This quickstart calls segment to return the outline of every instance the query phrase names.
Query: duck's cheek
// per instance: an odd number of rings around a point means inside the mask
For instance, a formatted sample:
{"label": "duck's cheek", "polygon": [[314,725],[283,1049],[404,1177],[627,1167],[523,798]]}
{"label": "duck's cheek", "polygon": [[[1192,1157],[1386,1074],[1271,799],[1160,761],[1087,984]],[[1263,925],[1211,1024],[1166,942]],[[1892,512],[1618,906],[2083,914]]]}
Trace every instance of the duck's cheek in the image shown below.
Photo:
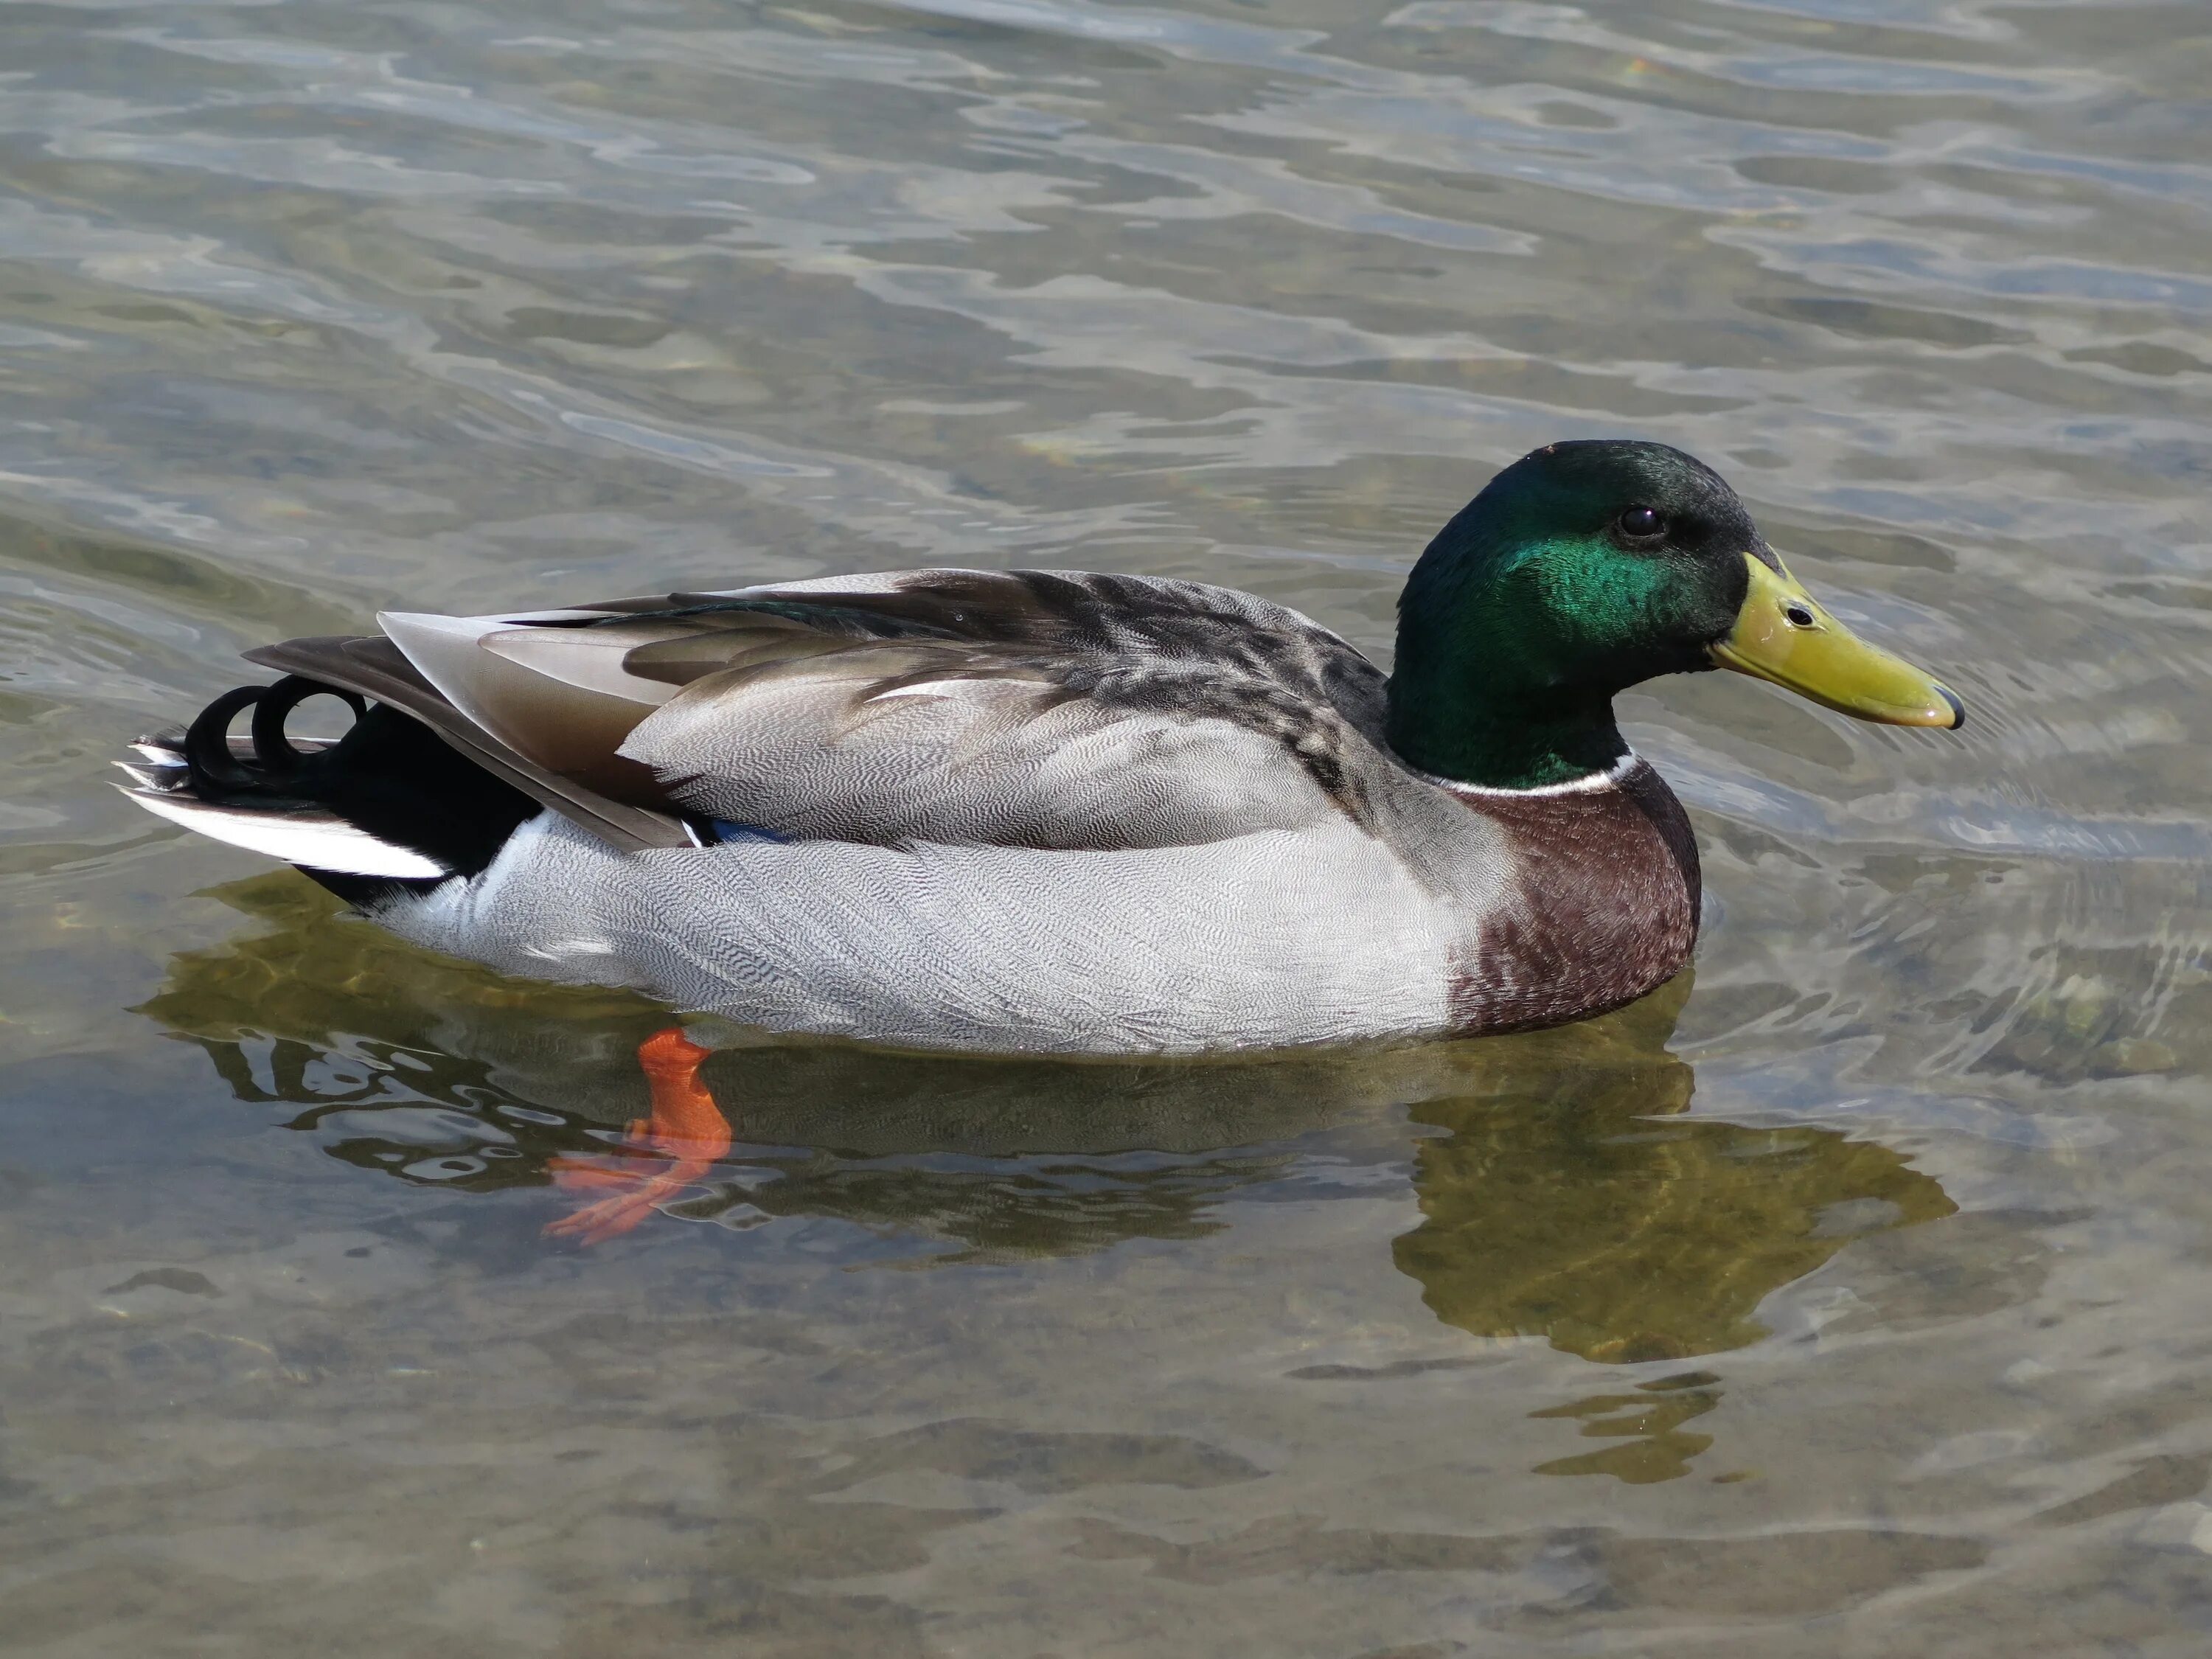
{"label": "duck's cheek", "polygon": [[1858,719],[1893,725],[1954,728],[1964,723],[1963,706],[1955,694],[1925,672],[1855,635],[1819,605],[1785,568],[1773,568],[1747,553],[1747,592],[1732,630],[1709,650],[1715,665],[1771,682]]}

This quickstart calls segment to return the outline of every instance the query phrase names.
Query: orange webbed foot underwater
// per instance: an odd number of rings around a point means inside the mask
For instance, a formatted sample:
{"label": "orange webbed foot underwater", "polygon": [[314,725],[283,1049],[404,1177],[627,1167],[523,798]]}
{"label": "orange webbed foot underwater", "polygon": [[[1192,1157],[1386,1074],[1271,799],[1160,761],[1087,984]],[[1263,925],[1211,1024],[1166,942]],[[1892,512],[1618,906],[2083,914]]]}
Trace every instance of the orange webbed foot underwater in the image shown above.
{"label": "orange webbed foot underwater", "polygon": [[[649,1117],[629,1123],[623,1144],[630,1156],[614,1158],[556,1157],[548,1164],[557,1186],[568,1193],[612,1190],[611,1194],[546,1225],[544,1235],[593,1244],[632,1231],[656,1208],[703,1176],[732,1146],[732,1127],[696,1074],[712,1050],[692,1042],[673,1026],[648,1038],[637,1051],[653,1103]],[[642,1153],[660,1160],[657,1169],[635,1155]]]}

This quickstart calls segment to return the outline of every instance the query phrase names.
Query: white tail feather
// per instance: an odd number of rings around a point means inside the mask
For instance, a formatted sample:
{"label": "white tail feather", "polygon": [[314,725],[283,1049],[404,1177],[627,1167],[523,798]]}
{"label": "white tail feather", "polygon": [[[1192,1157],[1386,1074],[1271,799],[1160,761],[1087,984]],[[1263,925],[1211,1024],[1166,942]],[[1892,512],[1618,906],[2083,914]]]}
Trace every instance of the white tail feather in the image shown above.
{"label": "white tail feather", "polygon": [[163,792],[179,786],[189,777],[189,769],[181,760],[172,760],[160,764],[147,764],[135,762],[118,761],[112,763],[133,779],[137,784],[157,792]]}
{"label": "white tail feather", "polygon": [[216,840],[290,863],[336,872],[405,879],[437,878],[452,873],[448,868],[413,850],[387,842],[333,815],[319,812],[270,813],[206,803],[190,796],[118,786],[127,796],[151,812]]}

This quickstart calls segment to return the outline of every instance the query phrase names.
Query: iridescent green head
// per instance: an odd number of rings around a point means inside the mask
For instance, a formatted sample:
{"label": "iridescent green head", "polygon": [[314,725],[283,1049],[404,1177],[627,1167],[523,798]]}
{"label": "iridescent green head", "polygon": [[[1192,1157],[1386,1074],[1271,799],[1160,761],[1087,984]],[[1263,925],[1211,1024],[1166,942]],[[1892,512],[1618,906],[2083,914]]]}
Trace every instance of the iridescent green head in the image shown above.
{"label": "iridescent green head", "polygon": [[1611,711],[1618,692],[1658,675],[1725,666],[1771,680],[1849,714],[1887,723],[1954,726],[1964,720],[1957,697],[1920,671],[1850,635],[1789,575],[1728,483],[1693,457],[1661,444],[1606,439],[1548,445],[1505,468],[1434,538],[1411,574],[1401,600],[1397,659],[1390,687],[1390,743],[1409,763],[1437,775],[1501,788],[1528,788],[1568,781],[1611,765],[1626,751]]}

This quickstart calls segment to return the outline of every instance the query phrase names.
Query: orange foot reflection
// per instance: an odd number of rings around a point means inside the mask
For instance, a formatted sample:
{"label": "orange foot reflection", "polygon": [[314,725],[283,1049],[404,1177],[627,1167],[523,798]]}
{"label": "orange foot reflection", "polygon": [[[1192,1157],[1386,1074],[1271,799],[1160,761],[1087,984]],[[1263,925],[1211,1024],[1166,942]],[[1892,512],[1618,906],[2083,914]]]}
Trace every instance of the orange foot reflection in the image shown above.
{"label": "orange foot reflection", "polygon": [[658,1206],[702,1177],[732,1145],[732,1128],[696,1074],[710,1051],[689,1041],[679,1029],[672,1027],[645,1041],[637,1052],[650,1091],[651,1115],[629,1123],[623,1144],[628,1152],[650,1154],[660,1160],[656,1167],[639,1157],[605,1158],[557,1157],[548,1164],[558,1188],[568,1193],[615,1190],[546,1226],[545,1235],[593,1244],[632,1231]]}

